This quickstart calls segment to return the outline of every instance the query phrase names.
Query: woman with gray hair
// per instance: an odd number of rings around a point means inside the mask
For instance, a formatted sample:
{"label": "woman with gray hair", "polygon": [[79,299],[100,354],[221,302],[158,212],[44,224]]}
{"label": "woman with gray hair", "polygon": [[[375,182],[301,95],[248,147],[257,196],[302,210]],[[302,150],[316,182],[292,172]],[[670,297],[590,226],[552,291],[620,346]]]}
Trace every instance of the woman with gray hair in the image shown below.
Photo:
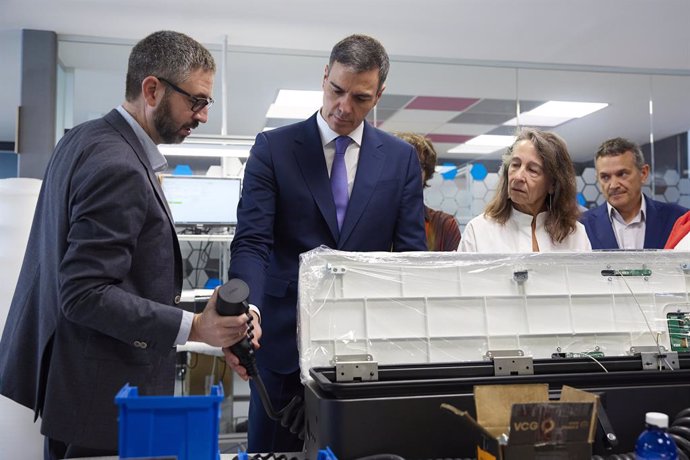
{"label": "woman with gray hair", "polygon": [[466,226],[458,250],[462,252],[506,253],[515,252],[583,251],[592,249],[583,225],[578,222],[579,212],[576,201],[575,171],[565,143],[557,134],[533,129],[523,129],[503,158],[498,189],[495,196],[487,206],[483,214],[472,219]]}

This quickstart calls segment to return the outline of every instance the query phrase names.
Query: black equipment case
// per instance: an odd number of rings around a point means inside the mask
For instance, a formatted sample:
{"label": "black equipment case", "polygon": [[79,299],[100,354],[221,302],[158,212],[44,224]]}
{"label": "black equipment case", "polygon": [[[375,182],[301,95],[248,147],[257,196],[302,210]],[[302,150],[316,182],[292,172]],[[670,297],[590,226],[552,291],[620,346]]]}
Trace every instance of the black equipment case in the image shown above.
{"label": "black equipment case", "polygon": [[302,255],[300,278],[299,330],[302,379],[305,384],[307,458],[316,458],[318,450],[329,446],[340,460],[380,454],[395,454],[408,458],[474,458],[477,454],[477,444],[481,442],[460,419],[439,407],[448,402],[476,418],[473,395],[475,385],[547,383],[555,399],[563,384],[594,393],[600,397],[597,433],[593,449],[598,454],[630,452],[644,425],[644,414],[649,411],[666,412],[671,418],[690,405],[690,305],[687,294],[689,253],[672,252],[511,254],[498,255],[422,253],[395,254],[338,252],[322,248]]}

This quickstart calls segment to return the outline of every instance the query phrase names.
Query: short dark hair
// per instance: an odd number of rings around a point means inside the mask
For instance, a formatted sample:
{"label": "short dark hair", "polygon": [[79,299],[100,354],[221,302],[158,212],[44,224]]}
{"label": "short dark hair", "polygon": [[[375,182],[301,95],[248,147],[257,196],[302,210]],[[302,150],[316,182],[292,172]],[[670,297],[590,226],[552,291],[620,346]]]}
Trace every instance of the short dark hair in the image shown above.
{"label": "short dark hair", "polygon": [[377,40],[369,36],[359,34],[355,34],[347,37],[338,42],[333,48],[329,60],[329,71],[335,61],[352,69],[358,73],[378,69],[379,75],[378,90],[380,91],[386,80],[390,65],[388,54],[382,44]]}
{"label": "short dark hair", "polygon": [[605,141],[602,143],[597,151],[595,158],[595,166],[598,159],[605,156],[618,156],[630,151],[632,152],[635,158],[636,167],[641,170],[646,163],[644,156],[638,144],[622,137],[616,137]]}
{"label": "short dark hair", "polygon": [[547,232],[554,242],[561,242],[575,230],[580,213],[576,199],[576,183],[574,166],[570,157],[565,141],[555,133],[525,127],[518,135],[515,141],[503,157],[503,161],[499,175],[499,183],[495,196],[487,206],[485,210],[485,214],[504,225],[512,213],[512,203],[508,195],[508,169],[516,144],[522,141],[528,141],[532,143],[539,156],[542,160],[546,176],[551,179],[553,187],[553,194],[544,225]]}
{"label": "short dark hair", "polygon": [[141,94],[141,84],[146,77],[153,76],[164,78],[176,84],[186,81],[193,72],[200,69],[215,73],[216,69],[215,62],[209,51],[202,45],[187,35],[172,31],[159,31],[149,35],[137,43],[133,48],[130,54],[126,79],[126,89],[125,96],[126,100],[132,102]]}
{"label": "short dark hair", "polygon": [[428,187],[428,181],[433,177],[437,160],[437,154],[431,141],[422,135],[420,134],[405,132],[395,133],[395,135],[413,146],[417,152],[421,168],[424,175],[424,187]]}

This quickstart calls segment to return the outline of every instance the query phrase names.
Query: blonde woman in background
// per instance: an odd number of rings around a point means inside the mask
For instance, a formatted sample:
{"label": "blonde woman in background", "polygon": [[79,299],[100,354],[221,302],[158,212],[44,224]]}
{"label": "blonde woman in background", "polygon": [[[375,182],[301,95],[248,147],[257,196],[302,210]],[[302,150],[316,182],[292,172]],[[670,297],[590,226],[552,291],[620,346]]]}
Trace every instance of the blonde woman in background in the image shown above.
{"label": "blonde woman in background", "polygon": [[577,221],[580,213],[576,201],[575,171],[565,143],[557,134],[533,129],[523,129],[504,157],[496,195],[487,206],[483,214],[472,219],[466,227],[458,250],[464,252],[504,253],[517,252],[579,251],[590,251],[591,247],[584,226]]}

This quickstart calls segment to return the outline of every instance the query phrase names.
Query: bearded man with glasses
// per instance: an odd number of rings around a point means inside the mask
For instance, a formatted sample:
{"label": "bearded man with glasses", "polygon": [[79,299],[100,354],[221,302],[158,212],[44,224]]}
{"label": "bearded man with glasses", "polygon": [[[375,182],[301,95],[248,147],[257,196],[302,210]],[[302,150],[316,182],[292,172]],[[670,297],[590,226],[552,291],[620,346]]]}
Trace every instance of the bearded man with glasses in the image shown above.
{"label": "bearded man with glasses", "polygon": [[42,420],[46,459],[117,455],[118,438],[117,409],[113,398],[125,383],[138,387],[141,395],[173,395],[176,364],[175,345],[194,340],[220,347],[231,346],[245,334],[247,317],[219,317],[215,310],[215,295],[199,315],[179,309],[182,281],[181,256],[174,223],[155,174],[167,165],[156,144],[182,142],[199,124],[207,122],[216,65],[208,50],[190,37],[176,32],[162,31],[150,35],[135,45],[130,55],[126,81],[125,102],[100,119],[89,121],[70,130],[57,145],[46,171],[20,275],[0,344],[0,393],[33,410]]}

